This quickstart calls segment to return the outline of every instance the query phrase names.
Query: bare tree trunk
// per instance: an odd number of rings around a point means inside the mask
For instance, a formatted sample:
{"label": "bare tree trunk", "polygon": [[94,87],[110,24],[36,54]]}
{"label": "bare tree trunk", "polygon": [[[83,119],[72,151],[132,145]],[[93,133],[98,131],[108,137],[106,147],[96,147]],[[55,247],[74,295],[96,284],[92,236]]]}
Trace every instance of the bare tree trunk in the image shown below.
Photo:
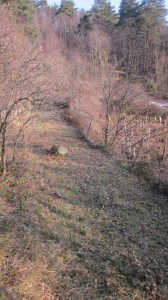
{"label": "bare tree trunk", "polygon": [[86,137],[87,139],[90,132],[92,126],[93,118],[94,117],[92,117],[90,121],[86,135]]}
{"label": "bare tree trunk", "polygon": [[108,147],[109,137],[109,130],[110,122],[109,109],[108,109],[106,114],[106,118],[105,131],[105,138],[104,142],[106,149]]}
{"label": "bare tree trunk", "polygon": [[2,139],[1,152],[0,156],[1,162],[1,172],[4,177],[6,176],[6,128],[7,124],[5,122],[4,125],[2,129],[1,136],[2,134]]}
{"label": "bare tree trunk", "polygon": [[165,143],[163,153],[163,160],[165,160],[167,153],[167,149],[168,139],[168,135],[166,132]]}

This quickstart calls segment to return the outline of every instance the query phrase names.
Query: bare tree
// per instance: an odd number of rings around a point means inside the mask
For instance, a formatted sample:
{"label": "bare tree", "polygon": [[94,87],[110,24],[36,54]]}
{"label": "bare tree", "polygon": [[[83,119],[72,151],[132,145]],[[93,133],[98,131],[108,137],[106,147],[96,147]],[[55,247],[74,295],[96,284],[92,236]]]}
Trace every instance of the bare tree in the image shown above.
{"label": "bare tree", "polygon": [[1,172],[5,177],[6,173],[6,153],[7,139],[10,131],[15,127],[15,136],[17,136],[23,126],[36,115],[36,111],[37,103],[45,100],[46,98],[51,96],[50,93],[52,83],[49,76],[50,74],[50,65],[46,63],[43,49],[39,46],[30,47],[28,41],[24,39],[22,35],[15,30],[15,24],[11,23],[5,10],[1,9],[0,30],[0,85],[1,89],[0,100],[0,148]]}

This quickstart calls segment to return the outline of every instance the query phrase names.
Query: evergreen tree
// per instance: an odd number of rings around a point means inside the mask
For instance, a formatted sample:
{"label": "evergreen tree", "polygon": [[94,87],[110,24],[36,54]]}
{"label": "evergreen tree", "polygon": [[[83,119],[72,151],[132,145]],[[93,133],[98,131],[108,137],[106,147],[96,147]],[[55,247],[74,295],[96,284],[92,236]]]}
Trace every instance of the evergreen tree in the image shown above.
{"label": "evergreen tree", "polygon": [[123,26],[134,25],[135,22],[137,17],[138,13],[139,4],[135,1],[137,0],[122,0],[120,5],[119,12],[120,19],[119,20],[119,25]]}
{"label": "evergreen tree", "polygon": [[32,20],[35,9],[35,8],[32,1],[30,0],[19,0],[15,1],[11,3],[11,7],[15,15],[19,16],[17,17],[21,17],[25,18],[25,21],[30,21]]}
{"label": "evergreen tree", "polygon": [[95,0],[94,4],[91,11],[96,15],[96,17],[103,21],[108,22],[112,24],[116,24],[118,18],[114,8],[114,6],[112,6],[110,1],[104,0]]}
{"label": "evergreen tree", "polygon": [[160,24],[164,24],[165,26],[165,19],[167,12],[167,11],[165,8],[165,4],[164,0],[144,0],[140,6],[139,13],[139,20],[140,20],[145,23],[146,23],[150,26],[155,26]]}
{"label": "evergreen tree", "polygon": [[161,28],[166,25],[166,20],[165,18],[167,10],[165,9],[165,5],[163,0],[144,0],[140,6],[139,10],[139,14],[137,20],[137,27],[139,31],[139,33],[143,34],[145,41],[145,48],[149,47],[151,45],[149,44],[156,45],[160,45],[161,41],[161,36],[160,31],[161,33]]}
{"label": "evergreen tree", "polygon": [[0,0],[0,4],[4,3],[5,5],[6,3],[6,7],[10,9],[15,17],[18,24],[19,30],[23,32],[26,35],[33,40],[36,38],[37,33],[36,28],[34,25],[33,18],[36,7],[35,5],[35,1],[31,0]]}
{"label": "evergreen tree", "polygon": [[74,14],[76,10],[75,8],[75,4],[73,0],[62,0],[61,3],[60,8],[58,10],[57,14],[62,13],[64,13],[69,16],[73,16],[73,14]]}

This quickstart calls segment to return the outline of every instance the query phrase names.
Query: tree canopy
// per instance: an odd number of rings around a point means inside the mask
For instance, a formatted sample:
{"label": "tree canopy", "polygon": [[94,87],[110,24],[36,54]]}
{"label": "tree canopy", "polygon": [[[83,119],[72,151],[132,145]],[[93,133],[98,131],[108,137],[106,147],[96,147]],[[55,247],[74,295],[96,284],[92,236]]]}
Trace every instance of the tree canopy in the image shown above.
{"label": "tree canopy", "polygon": [[64,13],[69,16],[73,16],[73,14],[74,14],[76,10],[75,8],[75,4],[73,0],[62,0],[61,3],[60,7],[59,8],[57,13],[59,14],[60,13]]}
{"label": "tree canopy", "polygon": [[122,0],[120,4],[119,13],[120,18],[119,20],[119,24],[123,26],[129,25],[134,23],[137,17],[138,10],[139,6],[138,2],[135,0]]}
{"label": "tree canopy", "polygon": [[117,16],[114,6],[112,6],[110,1],[106,0],[95,0],[94,5],[93,5],[91,10],[96,16],[98,18],[103,21],[108,22],[112,24],[116,24]]}

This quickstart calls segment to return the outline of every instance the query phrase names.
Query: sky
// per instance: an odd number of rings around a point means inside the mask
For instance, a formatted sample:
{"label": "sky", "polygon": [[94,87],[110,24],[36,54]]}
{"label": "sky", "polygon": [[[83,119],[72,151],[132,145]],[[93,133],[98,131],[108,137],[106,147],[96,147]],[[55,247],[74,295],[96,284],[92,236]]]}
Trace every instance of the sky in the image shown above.
{"label": "sky", "polygon": [[[94,2],[94,0],[74,0],[75,4],[76,7],[80,9],[83,8],[86,10],[89,10],[92,6]],[[47,0],[48,4],[50,5],[55,3],[55,4],[59,5],[61,1],[62,0]],[[114,0],[112,2],[111,0],[113,7],[114,5],[117,11],[118,9],[118,5],[119,7],[120,0]]]}
{"label": "sky", "polygon": [[[75,3],[77,8],[81,9],[82,8],[86,9],[84,10],[89,10],[93,4],[94,2],[94,0],[74,0]],[[111,2],[113,7],[114,5],[116,10],[117,12],[120,4],[120,2],[122,0],[112,0]],[[61,0],[47,0],[48,4],[51,5],[55,3],[58,5],[60,5]],[[165,5],[168,10],[168,0],[165,0]]]}

